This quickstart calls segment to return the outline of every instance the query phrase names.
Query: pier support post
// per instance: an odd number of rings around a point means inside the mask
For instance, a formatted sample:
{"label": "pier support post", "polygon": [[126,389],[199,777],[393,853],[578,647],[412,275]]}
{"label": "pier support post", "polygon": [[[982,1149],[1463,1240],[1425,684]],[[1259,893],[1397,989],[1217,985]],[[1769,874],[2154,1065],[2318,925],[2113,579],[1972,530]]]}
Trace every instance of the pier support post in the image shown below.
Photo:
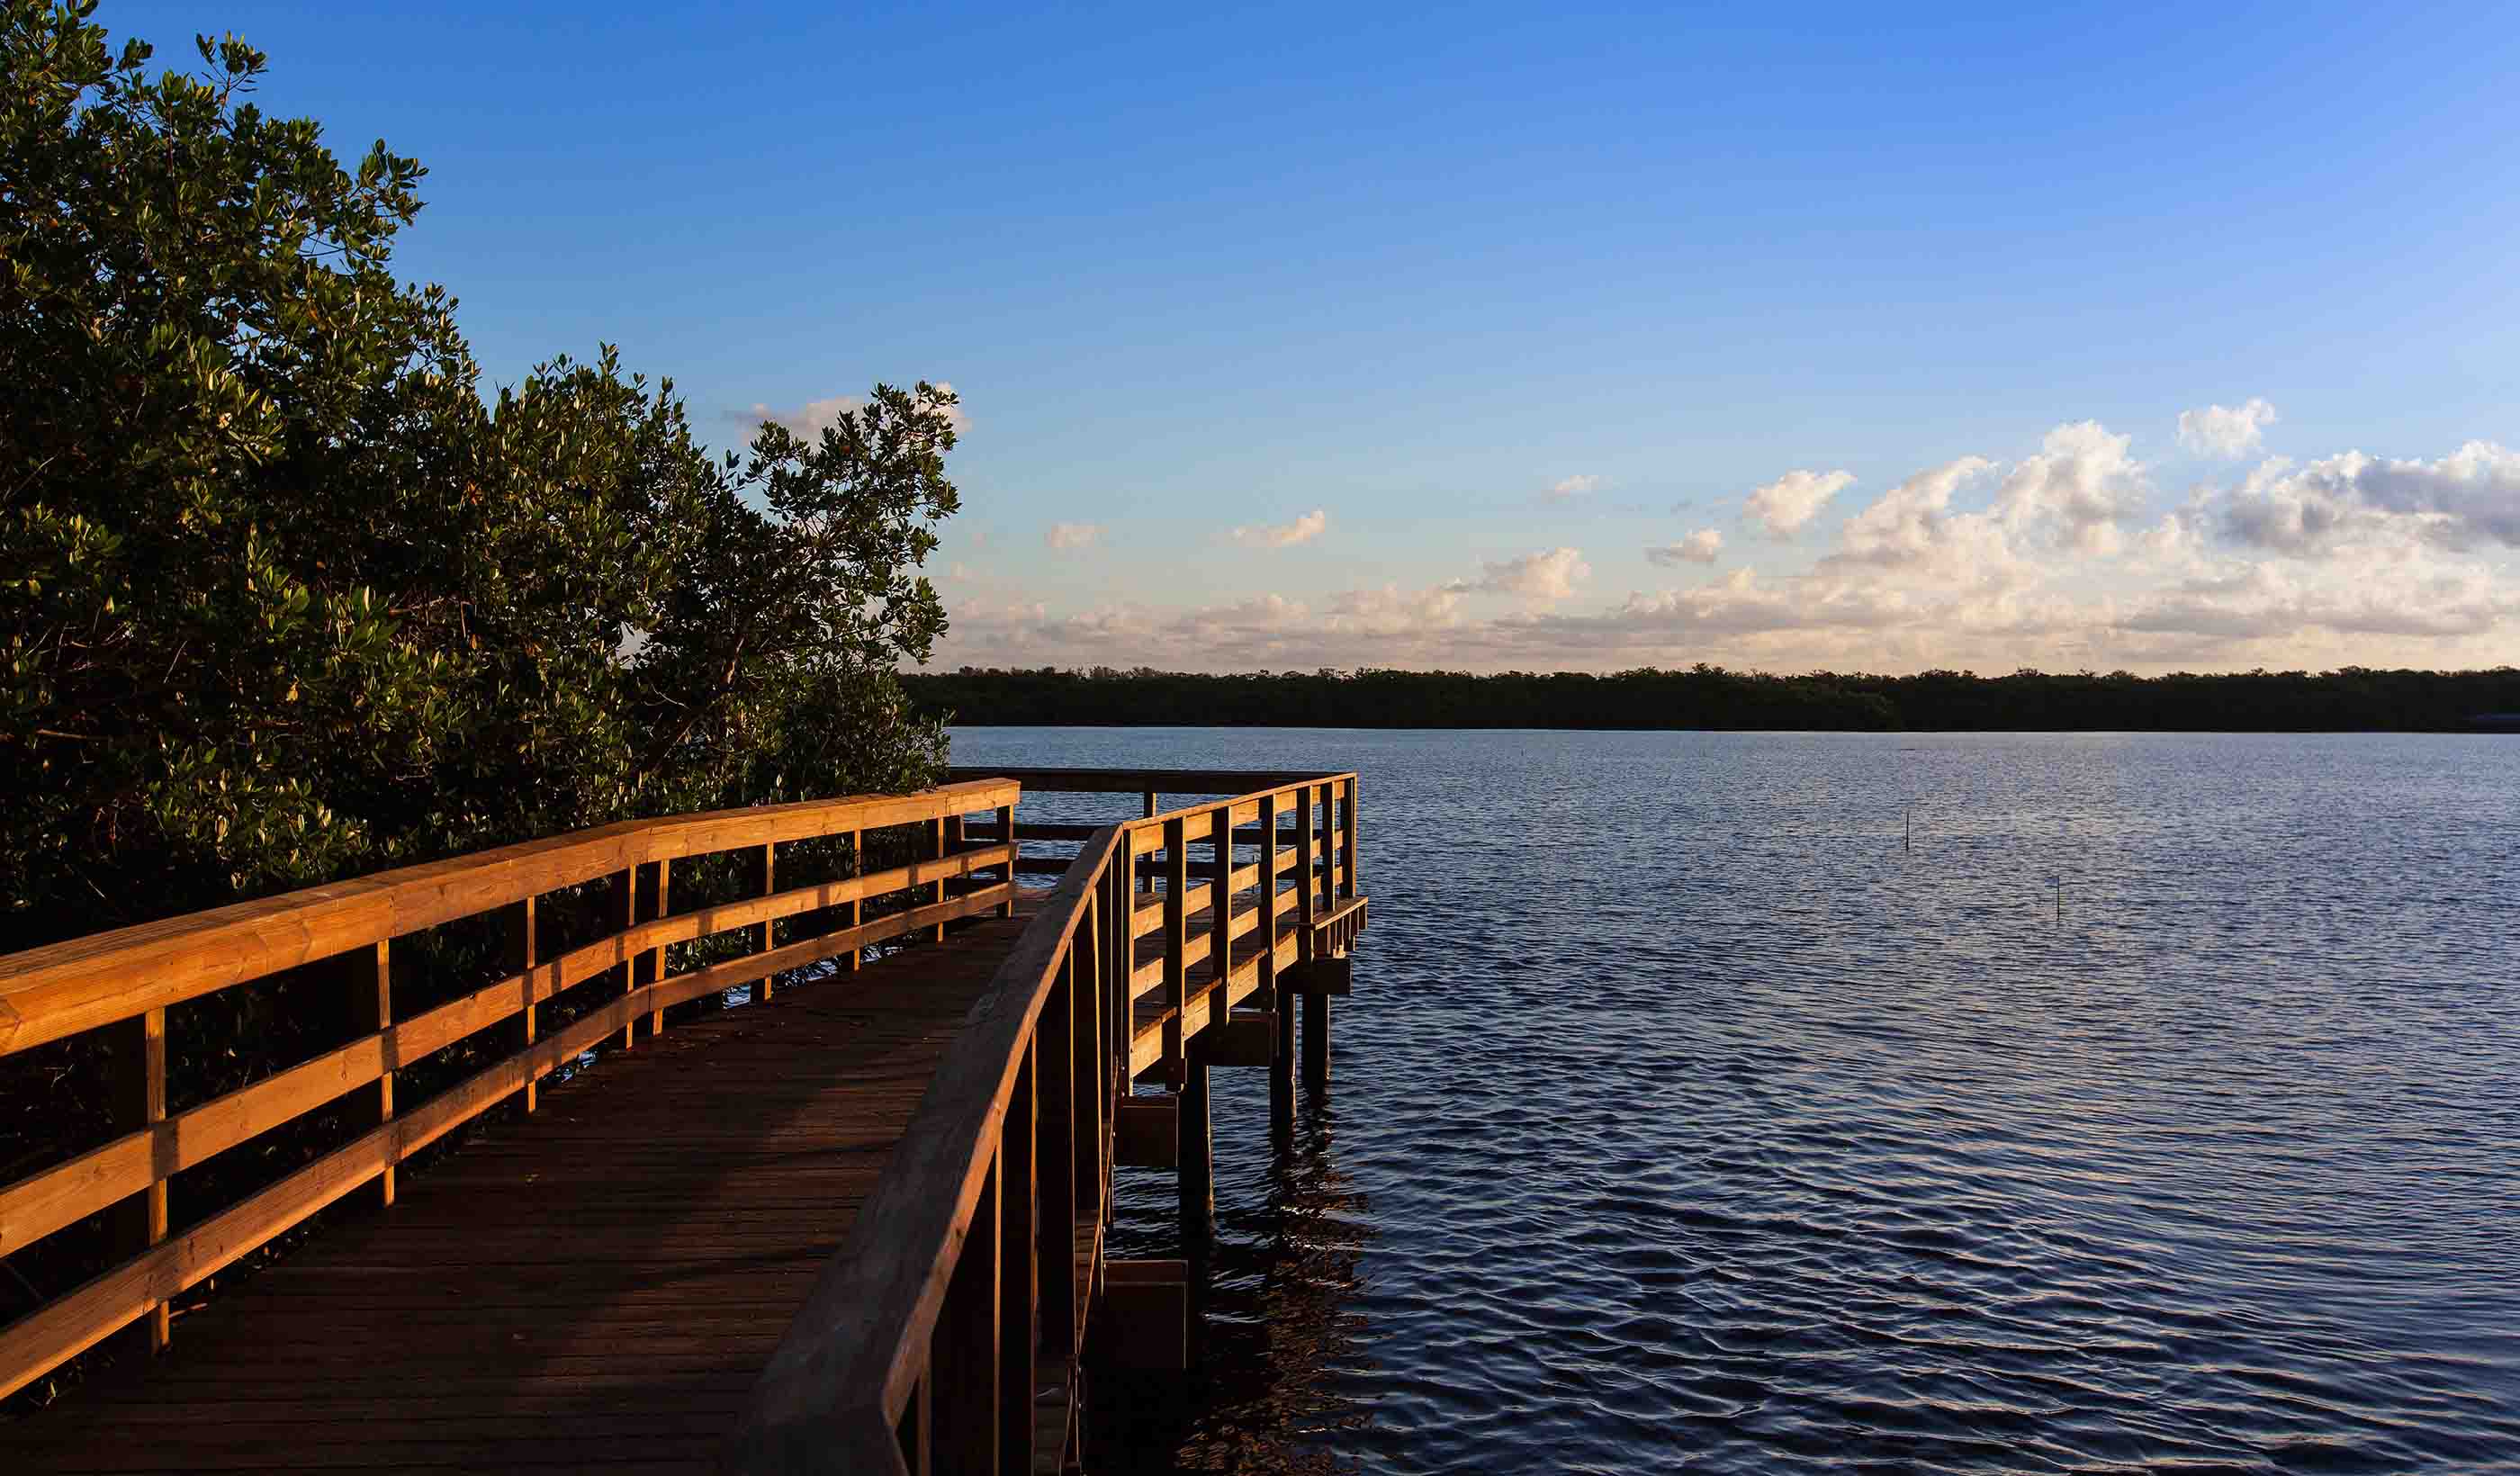
{"label": "pier support post", "polygon": [[1292,1145],[1295,1094],[1295,994],[1281,989],[1278,994],[1273,1033],[1275,1045],[1269,1069],[1271,1129],[1274,1144],[1282,1149]]}
{"label": "pier support post", "polygon": [[1330,995],[1323,990],[1304,994],[1304,1072],[1306,1088],[1316,1094],[1327,1093],[1329,1081],[1329,1030]]}
{"label": "pier support post", "polygon": [[1183,1082],[1178,1096],[1178,1178],[1184,1244],[1194,1260],[1212,1232],[1214,1207],[1212,1146],[1208,1057],[1201,1042],[1193,1041],[1185,1054]]}

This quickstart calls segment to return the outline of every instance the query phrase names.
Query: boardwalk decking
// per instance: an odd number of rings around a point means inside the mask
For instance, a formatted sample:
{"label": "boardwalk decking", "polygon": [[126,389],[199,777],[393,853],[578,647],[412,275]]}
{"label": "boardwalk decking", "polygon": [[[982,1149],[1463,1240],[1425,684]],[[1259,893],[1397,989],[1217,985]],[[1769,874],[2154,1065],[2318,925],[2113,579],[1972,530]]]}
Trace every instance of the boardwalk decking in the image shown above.
{"label": "boardwalk decking", "polygon": [[[85,1034],[99,1043],[107,1141],[0,1185],[0,1257],[52,1234],[102,1235],[105,1270],[0,1326],[0,1397],[16,1393],[117,1333],[145,1357],[77,1380],[57,1407],[0,1425],[0,1472],[734,1470],[763,1476],[1058,1472],[1081,1468],[1086,1365],[1180,1370],[1190,1359],[1191,1270],[1212,1230],[1211,1067],[1267,1067],[1272,1140],[1291,1139],[1299,1000],[1306,1082],[1327,1090],[1328,1012],[1368,909],[1357,875],[1357,777],[1041,770],[935,787],[620,823],[81,938],[0,959],[0,1059]],[[352,1039],[200,1102],[168,1101],[168,1055],[198,1046],[168,1011],[282,975],[346,992]],[[337,1103],[363,1132],[230,1204],[169,1201],[176,1175]],[[1117,1165],[1177,1170],[1185,1257],[1112,1260],[1104,1253]],[[342,1218],[170,1327],[186,1293],[351,1193],[389,1210]],[[442,1001],[428,990],[433,929],[489,924],[498,978]],[[1145,817],[1102,825],[1017,823],[1022,786],[1143,796]],[[679,1004],[784,976],[776,1000],[667,1022]],[[423,1100],[395,1096],[465,1041],[467,1076]],[[414,1156],[499,1104],[522,1099],[427,1169]],[[798,971],[908,942],[878,962],[797,986]],[[1227,797],[1160,812],[1158,786]],[[584,1051],[622,1048],[564,1082]],[[1049,874],[1050,890],[1020,892],[1018,873]]]}
{"label": "boardwalk decking", "polygon": [[871,1190],[964,1018],[1025,923],[1022,917],[981,921],[936,944],[672,1029],[542,1095],[540,1111],[491,1128],[427,1173],[406,1180],[393,1210],[329,1232],[183,1323],[170,1351],[138,1378],[102,1378],[50,1410],[0,1429],[0,1469],[15,1472],[383,1469],[651,1472],[709,1470],[752,1384]]}

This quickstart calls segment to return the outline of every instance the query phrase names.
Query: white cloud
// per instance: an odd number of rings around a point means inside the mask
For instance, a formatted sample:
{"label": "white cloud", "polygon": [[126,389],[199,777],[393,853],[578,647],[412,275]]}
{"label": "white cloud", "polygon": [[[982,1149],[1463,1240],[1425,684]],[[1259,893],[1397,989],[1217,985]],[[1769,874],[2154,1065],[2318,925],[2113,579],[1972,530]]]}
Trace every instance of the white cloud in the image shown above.
{"label": "white cloud", "polygon": [[[1703,661],[1765,670],[2067,669],[2199,670],[2373,665],[2478,667],[2509,663],[2520,637],[2520,452],[2478,440],[2438,459],[2387,460],[2351,452],[2303,465],[2266,459],[2231,488],[2198,485],[2172,511],[2143,513],[2150,489],[2127,439],[2088,421],[2055,427],[2037,455],[2011,468],[1970,456],[1919,470],[1847,517],[1839,544],[1798,570],[1703,572],[1727,548],[1715,527],[1644,553],[1679,588],[1592,591],[1580,550],[1548,548],[1419,588],[1399,582],[1301,600],[1272,593],[1191,609],[1120,603],[1063,615],[986,577],[955,583],[944,660],[1238,670],[1385,665],[1456,670],[1615,669]],[[2099,562],[2083,556],[2122,543],[2127,557]]]}
{"label": "white cloud", "polygon": [[2262,447],[2264,426],[2278,420],[2274,407],[2262,397],[2254,397],[2234,409],[2213,403],[2201,409],[2182,411],[2178,420],[2178,440],[2182,447],[2196,454],[2236,459]]}
{"label": "white cloud", "polygon": [[2019,463],[2006,477],[1997,495],[1997,508],[2007,528],[2015,533],[2052,527],[2060,544],[2082,554],[2115,553],[2120,544],[2119,521],[2140,514],[2148,489],[2145,467],[2129,454],[2130,436],[2110,434],[2098,422],[2088,421],[2056,426],[2044,439],[2042,452]]}
{"label": "white cloud", "polygon": [[1593,474],[1579,474],[1565,477],[1552,484],[1544,496],[1550,501],[1565,501],[1580,497],[1598,489],[1602,484],[1602,477]]}
{"label": "white cloud", "polygon": [[1947,538],[1953,520],[1950,502],[1958,489],[1994,470],[1994,463],[1972,455],[1913,474],[1851,518],[1842,533],[1842,554],[1833,557],[1880,564],[1912,563],[1927,559]]}
{"label": "white cloud", "polygon": [[[782,409],[756,402],[747,409],[727,412],[726,419],[750,430],[765,421],[781,425],[807,441],[817,440],[825,429],[834,426],[844,415],[863,409],[869,403],[864,397],[843,395],[810,401],[791,409]],[[959,404],[945,408],[945,416],[959,437],[968,432],[970,423],[964,407]],[[933,381],[938,388],[952,393],[954,387],[946,380]]]}
{"label": "white cloud", "polygon": [[1708,564],[1714,562],[1719,556],[1723,542],[1721,533],[1712,527],[1696,531],[1678,543],[1645,548],[1644,555],[1649,563],[1664,567],[1677,567],[1686,562]]}
{"label": "white cloud", "polygon": [[1591,570],[1576,548],[1562,547],[1500,562],[1485,562],[1478,578],[1458,580],[1444,588],[1455,593],[1477,592],[1506,594],[1536,603],[1552,603],[1573,596],[1575,585],[1589,577]]}
{"label": "white cloud", "polygon": [[1045,542],[1050,549],[1062,552],[1086,549],[1098,543],[1102,531],[1101,525],[1089,523],[1060,522],[1052,524],[1046,533]]}
{"label": "white cloud", "polygon": [[1248,548],[1279,549],[1303,544],[1320,536],[1327,528],[1327,515],[1325,510],[1317,509],[1300,515],[1291,522],[1274,525],[1237,526],[1229,535],[1235,543]]}
{"label": "white cloud", "polygon": [[1842,470],[1822,473],[1797,469],[1748,494],[1745,514],[1763,525],[1772,536],[1788,537],[1812,520],[1832,496],[1855,481],[1853,474]]}
{"label": "white cloud", "polygon": [[2236,543],[2298,556],[2321,555],[2357,539],[2421,540],[2451,550],[2473,550],[2492,545],[2520,549],[2520,454],[2491,441],[2471,441],[2440,460],[2378,460],[2356,450],[2318,461],[2295,472],[2282,458],[2264,462],[2224,504],[2224,529]]}
{"label": "white cloud", "polygon": [[1439,587],[1414,593],[1404,593],[1395,585],[1387,584],[1377,589],[1353,590],[1334,597],[1328,605],[1327,625],[1332,633],[1397,635],[1449,627],[1457,622],[1461,594],[1451,587]]}

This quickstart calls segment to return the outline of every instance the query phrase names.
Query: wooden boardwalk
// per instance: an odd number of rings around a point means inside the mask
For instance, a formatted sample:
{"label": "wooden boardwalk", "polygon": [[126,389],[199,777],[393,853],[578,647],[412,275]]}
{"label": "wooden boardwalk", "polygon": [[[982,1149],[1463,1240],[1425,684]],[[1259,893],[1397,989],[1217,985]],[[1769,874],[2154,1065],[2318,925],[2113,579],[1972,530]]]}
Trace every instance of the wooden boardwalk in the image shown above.
{"label": "wooden boardwalk", "polygon": [[679,1027],[545,1093],[539,1112],[494,1128],[402,1188],[395,1209],[328,1234],[183,1323],[167,1354],[137,1379],[110,1379],[0,1433],[0,1469],[23,1473],[331,1469],[695,1471],[711,1468],[750,1388],[884,1166],[951,1040],[1023,925],[1021,917],[984,921],[934,945]]}
{"label": "wooden boardwalk", "polygon": [[[125,929],[0,959],[0,1058],[94,1032],[112,1106],[106,1141],[0,1185],[0,1257],[54,1233],[104,1236],[107,1269],[0,1327],[0,1397],[119,1335],[121,1354],[48,1408],[0,1423],[0,1473],[338,1470],[1055,1474],[1083,1468],[1085,1366],[1183,1368],[1192,1271],[1212,1221],[1210,1067],[1267,1068],[1272,1138],[1290,1139],[1300,999],[1304,1075],[1327,1090],[1328,1012],[1368,906],[1357,880],[1357,777],[1039,770],[919,790],[626,823]],[[167,1056],[193,1045],[171,1007],[290,973],[347,991],[352,1039],[202,1102],[169,1102]],[[234,1202],[169,1203],[173,1177],[298,1117],[347,1104],[354,1137]],[[1112,1260],[1103,1253],[1116,1165],[1177,1169],[1186,1259]],[[507,940],[487,985],[431,990],[429,931],[491,922]],[[1144,796],[1145,817],[1102,825],[1017,823],[1020,787]],[[348,1194],[370,1203],[172,1322],[193,1289]],[[467,1042],[507,1044],[424,1100],[395,1099],[406,1071]],[[727,1010],[685,1010],[689,1001],[780,980],[775,996]],[[412,1157],[470,1123],[469,1140],[424,1169]],[[1157,788],[1230,797],[1162,812]],[[1019,872],[1058,874],[1049,891],[1018,890]],[[546,1021],[545,1004],[567,994],[581,1008]]]}

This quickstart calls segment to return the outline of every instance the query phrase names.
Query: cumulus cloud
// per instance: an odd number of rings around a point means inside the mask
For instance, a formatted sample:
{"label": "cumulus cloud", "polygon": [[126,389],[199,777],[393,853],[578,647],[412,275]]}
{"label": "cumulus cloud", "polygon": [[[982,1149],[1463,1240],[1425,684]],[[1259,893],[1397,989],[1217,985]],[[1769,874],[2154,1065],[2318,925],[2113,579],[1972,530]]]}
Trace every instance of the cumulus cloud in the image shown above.
{"label": "cumulus cloud", "polygon": [[[757,402],[746,409],[727,411],[726,420],[748,428],[767,422],[783,425],[807,441],[817,440],[825,429],[835,426],[843,416],[862,409],[869,403],[864,397],[843,395],[809,401],[800,406],[784,409]],[[958,436],[968,433],[970,425],[963,405],[948,406],[944,413]],[[946,380],[933,381],[938,388],[952,393],[954,387]]]}
{"label": "cumulus cloud", "polygon": [[[956,583],[946,659],[1232,670],[1390,665],[1477,670],[1596,669],[1700,661],[1772,670],[1914,670],[1930,667],[2192,670],[2357,665],[2488,666],[2508,662],[2520,626],[2520,453],[2481,440],[2435,460],[2391,460],[2351,452],[2303,465],[2268,458],[2233,486],[2199,485],[2173,511],[2142,513],[2151,489],[2127,438],[2086,421],[2055,426],[2035,456],[2011,467],[1969,456],[1919,470],[1848,516],[1837,545],[1798,571],[1708,570],[1726,548],[1715,527],[1643,552],[1675,588],[1591,592],[1590,571],[1576,548],[1544,549],[1420,587],[1397,582],[1299,600],[1276,593],[1189,609],[1120,603],[1058,615],[985,577]],[[1066,523],[1051,539],[1079,547],[1101,529]],[[2086,556],[2120,546],[2127,557],[2097,563]]]}
{"label": "cumulus cloud", "polygon": [[1445,588],[1454,593],[1476,592],[1505,594],[1535,603],[1553,603],[1573,596],[1576,585],[1590,576],[1591,570],[1576,548],[1561,547],[1508,560],[1485,562],[1479,577],[1455,581]]}
{"label": "cumulus cloud", "polygon": [[1748,494],[1745,514],[1765,527],[1770,535],[1780,538],[1790,536],[1814,518],[1830,498],[1856,480],[1850,471],[1838,470],[1822,473],[1797,469]]}
{"label": "cumulus cloud", "polygon": [[2402,562],[2385,578],[2371,578],[2367,569],[2322,577],[2272,560],[2239,563],[2183,580],[2138,602],[2118,623],[2130,631],[2194,635],[2233,640],[2265,640],[2296,637],[2312,626],[2345,636],[2439,638],[2482,636],[2498,628],[2520,610],[2520,597],[2479,569],[2445,566],[2417,560]]}
{"label": "cumulus cloud", "polygon": [[1698,530],[1680,542],[1644,549],[1647,561],[1661,567],[1677,567],[1684,563],[1713,563],[1719,557],[1723,542],[1721,533],[1712,527]]}
{"label": "cumulus cloud", "polygon": [[2264,426],[2278,420],[2273,406],[2262,397],[2254,397],[2234,409],[2216,404],[2182,412],[2178,421],[2178,439],[2182,448],[2197,454],[2235,460],[2262,447]]}
{"label": "cumulus cloud", "polygon": [[1303,544],[1320,536],[1327,528],[1327,515],[1325,510],[1315,509],[1284,524],[1238,526],[1229,535],[1233,542],[1244,547],[1262,549],[1280,549]]}
{"label": "cumulus cloud", "polygon": [[1579,474],[1565,477],[1552,484],[1544,495],[1551,501],[1566,501],[1586,495],[1598,489],[1603,480],[1600,476],[1592,474]]}
{"label": "cumulus cloud", "polygon": [[1452,587],[1438,587],[1407,594],[1391,583],[1378,588],[1348,591],[1333,598],[1328,604],[1327,624],[1331,631],[1342,634],[1399,635],[1451,626],[1458,620],[1461,594]]}
{"label": "cumulus cloud", "polygon": [[1843,533],[1841,558],[1878,564],[1901,564],[1922,561],[1948,541],[1954,518],[1949,507],[1955,491],[1994,470],[1993,462],[1971,455],[1920,471],[1898,484],[1848,521]]}
{"label": "cumulus cloud", "polygon": [[2110,434],[2097,421],[2088,421],[2056,426],[2044,438],[2042,452],[2022,461],[2007,474],[1997,495],[1996,506],[2007,528],[2017,533],[2038,529],[2051,530],[2059,544],[2083,554],[2112,554],[2120,546],[2119,521],[2140,514],[2148,489],[2145,467],[2130,455],[2130,436]]}
{"label": "cumulus cloud", "polygon": [[1065,552],[1090,548],[1098,542],[1103,529],[1098,523],[1058,522],[1050,526],[1045,537],[1046,546],[1055,551]]}
{"label": "cumulus cloud", "polygon": [[2374,459],[2357,450],[2317,461],[2296,471],[2281,458],[2263,463],[2224,504],[2224,526],[2230,539],[2251,547],[2299,556],[2320,556],[2357,537],[2418,540],[2460,552],[2488,547],[2520,548],[2520,453],[2481,439],[2467,442],[2452,455],[2434,461]]}

